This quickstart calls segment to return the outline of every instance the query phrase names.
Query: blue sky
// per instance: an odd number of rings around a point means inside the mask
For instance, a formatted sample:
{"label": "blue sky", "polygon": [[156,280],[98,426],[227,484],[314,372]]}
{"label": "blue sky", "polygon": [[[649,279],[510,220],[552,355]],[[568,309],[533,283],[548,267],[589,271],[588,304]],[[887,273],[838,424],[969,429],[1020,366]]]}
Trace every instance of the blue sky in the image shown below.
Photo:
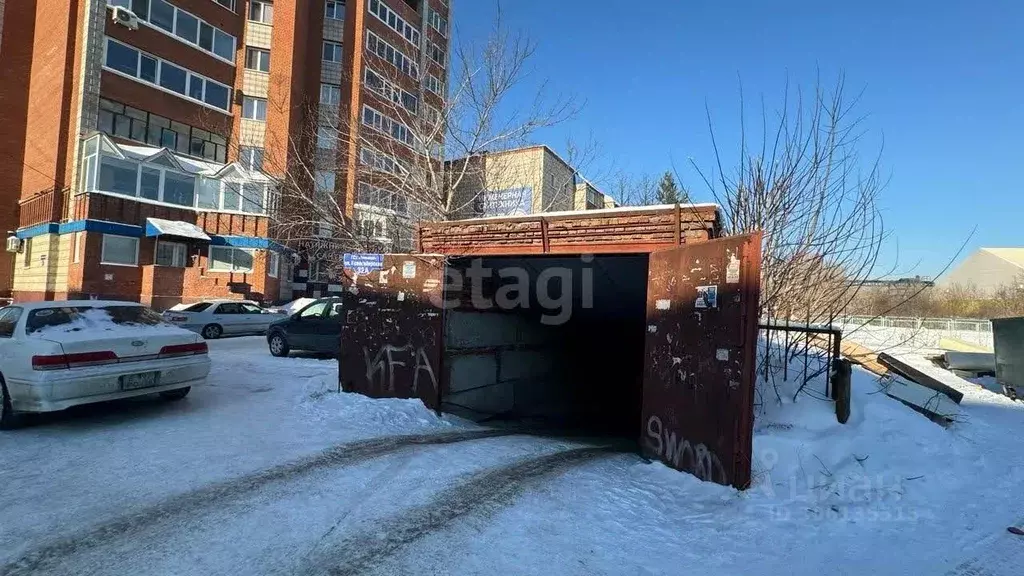
{"label": "blue sky", "polygon": [[[770,109],[779,106],[786,81],[811,88],[819,71],[827,81],[845,72],[849,92],[864,91],[857,112],[866,116],[863,155],[873,156],[884,138],[883,165],[891,179],[882,199],[884,218],[894,237],[884,251],[885,265],[896,265],[898,274],[936,275],[977,225],[966,252],[981,246],[1024,246],[1024,147],[1019,138],[1024,126],[1024,2],[1013,0],[972,2],[948,1],[861,0],[856,2],[806,1],[647,0],[639,3],[604,0],[505,0],[502,5],[508,26],[525,30],[539,44],[529,82],[548,81],[553,89],[579,96],[587,105],[575,119],[536,137],[558,149],[568,136],[592,136],[601,144],[603,164],[634,173],[661,173],[674,167],[699,201],[709,194],[687,159],[709,168],[713,159],[705,114],[706,103],[715,119],[716,133],[728,148],[738,134],[740,80],[748,102],[764,97]],[[493,19],[495,0],[455,0],[456,34],[463,39],[485,35]]]}

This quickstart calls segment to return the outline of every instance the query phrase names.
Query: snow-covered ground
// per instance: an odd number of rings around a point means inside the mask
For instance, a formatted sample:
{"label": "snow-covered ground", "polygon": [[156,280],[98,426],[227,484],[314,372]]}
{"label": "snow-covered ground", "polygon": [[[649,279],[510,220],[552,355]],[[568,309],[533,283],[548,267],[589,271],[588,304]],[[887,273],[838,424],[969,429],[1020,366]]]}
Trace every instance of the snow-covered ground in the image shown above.
{"label": "snow-covered ground", "polygon": [[845,426],[836,422],[831,404],[806,395],[766,401],[755,425],[755,485],[745,493],[704,482],[634,456],[566,440],[492,434],[466,421],[437,417],[416,401],[378,401],[336,392],[336,364],[330,360],[270,357],[262,337],[211,341],[211,383],[177,404],[145,399],[44,417],[33,426],[0,435],[0,574],[587,574],[944,574],[960,567],[993,567],[983,551],[1004,545],[1006,527],[1024,518],[1018,490],[1024,480],[1024,452],[1018,448],[1024,429],[1024,405],[964,384],[963,420],[945,429],[884,395],[869,374],[855,370],[852,418]]}

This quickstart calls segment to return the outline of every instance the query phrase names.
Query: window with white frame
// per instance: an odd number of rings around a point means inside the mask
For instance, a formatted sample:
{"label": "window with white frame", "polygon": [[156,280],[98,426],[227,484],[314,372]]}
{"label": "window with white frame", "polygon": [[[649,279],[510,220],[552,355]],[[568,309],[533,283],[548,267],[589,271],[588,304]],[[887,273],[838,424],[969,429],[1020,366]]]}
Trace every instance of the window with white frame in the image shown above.
{"label": "window with white frame", "polygon": [[234,63],[235,56],[236,38],[190,13],[183,10],[164,0],[107,0],[107,4],[124,7],[132,11],[140,21],[175,38],[229,62]]}
{"label": "window with white frame", "polygon": [[231,111],[231,88],[174,64],[142,52],[135,48],[119,42],[108,37],[105,47],[104,68],[117,73],[176,94],[184,98],[225,111]]}
{"label": "window with white frame", "polygon": [[344,19],[346,4],[344,0],[327,0],[325,3],[325,17],[329,19],[340,20]]}
{"label": "window with white frame", "polygon": [[431,60],[442,67],[446,67],[446,58],[445,51],[438,45],[432,42],[429,42],[427,48],[428,54]]}
{"label": "window with white frame", "polygon": [[267,116],[267,107],[268,101],[265,99],[246,96],[243,99],[243,107],[242,118],[266,122]]}
{"label": "window with white frame", "polygon": [[417,47],[419,47],[420,33],[417,28],[406,21],[383,2],[379,0],[371,0],[368,4],[368,9],[375,17],[383,22],[400,35],[407,41]]}
{"label": "window with white frame", "polygon": [[382,189],[364,182],[360,182],[357,189],[356,205],[363,207],[371,207],[375,209],[382,210],[401,215],[406,215],[408,212],[408,199],[403,195]]}
{"label": "window with white frame", "polygon": [[245,273],[252,272],[254,260],[254,251],[251,249],[217,246],[211,246],[209,249],[208,262],[208,270],[215,272],[234,272]]}
{"label": "window with white frame", "polygon": [[426,85],[427,89],[434,93],[438,95],[443,95],[443,91],[444,87],[442,81],[437,77],[432,74],[428,74],[426,81]]}
{"label": "window with white frame", "polygon": [[250,47],[246,48],[246,62],[245,67],[250,70],[265,72],[269,72],[270,68],[270,51],[266,49]]}
{"label": "window with white frame", "polygon": [[185,244],[169,242],[161,240],[157,242],[154,259],[154,264],[158,266],[182,268],[186,266],[186,262],[187,248]]}
{"label": "window with white frame", "polygon": [[364,84],[370,90],[385,99],[394,103],[402,106],[408,111],[414,114],[418,113],[419,101],[417,96],[401,88],[396,84],[389,81],[380,74],[367,67],[364,73]]}
{"label": "window with white frame", "polygon": [[235,0],[212,0],[216,3],[234,12],[235,6]]}
{"label": "window with white frame", "polygon": [[391,156],[365,146],[360,151],[360,163],[373,169],[395,175],[402,175],[406,170],[399,160]]}
{"label": "window with white frame", "polygon": [[321,106],[336,107],[340,105],[341,99],[341,87],[338,85],[322,83],[320,91],[320,102]]}
{"label": "window with white frame", "polygon": [[270,25],[273,21],[273,3],[263,0],[250,0],[248,20]]}
{"label": "window with white frame", "polygon": [[380,112],[367,105],[364,105],[362,119],[363,124],[389,136],[411,147],[414,141],[414,137],[408,127],[401,123],[393,120]]}
{"label": "window with white frame", "polygon": [[368,31],[366,40],[367,51],[376,55],[393,65],[399,70],[415,79],[419,79],[419,68],[414,59],[410,57],[387,42],[371,31]]}
{"label": "window with white frame", "polygon": [[443,36],[447,38],[448,30],[448,21],[438,12],[432,9],[428,8],[428,21],[429,25]]}
{"label": "window with white frame", "polygon": [[137,238],[108,234],[104,234],[102,238],[101,257],[101,264],[128,266],[138,266],[138,261],[139,239]]}
{"label": "window with white frame", "polygon": [[239,162],[246,168],[250,170],[259,171],[263,171],[263,165],[265,152],[265,148],[246,146],[241,146],[239,150]]}
{"label": "window with white frame", "polygon": [[86,141],[83,147],[82,190],[142,199],[147,201],[206,210],[242,212],[252,214],[267,214],[272,200],[268,182],[241,175],[234,177],[229,175],[221,179],[183,172],[174,166],[168,156],[159,157],[147,162],[139,162],[110,155],[109,145],[104,142],[102,154],[98,143],[102,137],[97,136]]}
{"label": "window with white frame", "polygon": [[273,251],[267,251],[267,274],[269,277],[276,278],[279,276],[280,260],[280,253]]}
{"label": "window with white frame", "polygon": [[343,45],[341,43],[325,40],[323,43],[322,57],[323,61],[332,62],[342,62]]}

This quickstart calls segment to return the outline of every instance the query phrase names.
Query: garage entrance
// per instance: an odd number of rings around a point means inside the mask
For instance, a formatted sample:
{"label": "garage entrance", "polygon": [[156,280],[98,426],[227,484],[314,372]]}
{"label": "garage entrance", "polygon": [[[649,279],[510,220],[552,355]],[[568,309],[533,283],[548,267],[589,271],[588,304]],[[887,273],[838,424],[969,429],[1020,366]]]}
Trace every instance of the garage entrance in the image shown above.
{"label": "garage entrance", "polygon": [[702,479],[746,488],[750,474],[760,248],[759,233],[633,253],[613,244],[607,252],[586,256],[576,253],[478,253],[474,255],[360,255],[346,271],[339,375],[341,388],[375,397],[419,398],[430,408],[484,422],[515,422],[543,429],[630,438],[642,453]]}
{"label": "garage entrance", "polygon": [[487,257],[455,259],[448,264],[450,279],[462,279],[462,289],[447,296],[459,303],[445,311],[444,321],[443,377],[448,387],[441,403],[441,410],[483,422],[514,422],[546,431],[577,434],[618,436],[636,441],[641,409],[648,266],[648,254],[632,255]]}

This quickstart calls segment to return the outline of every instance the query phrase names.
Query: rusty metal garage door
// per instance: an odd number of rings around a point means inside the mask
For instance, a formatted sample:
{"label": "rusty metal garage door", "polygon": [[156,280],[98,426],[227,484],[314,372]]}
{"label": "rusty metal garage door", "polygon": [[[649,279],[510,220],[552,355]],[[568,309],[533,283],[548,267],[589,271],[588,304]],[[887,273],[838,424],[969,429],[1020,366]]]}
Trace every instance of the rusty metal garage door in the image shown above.
{"label": "rusty metal garage door", "polygon": [[674,468],[694,474],[701,479],[744,489],[750,484],[761,235],[757,233],[651,253],[649,268],[641,447],[646,454]]}
{"label": "rusty metal garage door", "polygon": [[359,270],[346,269],[343,284],[344,318],[341,333],[341,351],[339,357],[339,376],[341,387],[348,392],[355,392],[376,398],[420,398],[428,407],[438,410],[441,393],[441,356],[443,351],[441,298],[444,267],[443,256],[383,255],[375,262],[370,258],[363,258]]}

